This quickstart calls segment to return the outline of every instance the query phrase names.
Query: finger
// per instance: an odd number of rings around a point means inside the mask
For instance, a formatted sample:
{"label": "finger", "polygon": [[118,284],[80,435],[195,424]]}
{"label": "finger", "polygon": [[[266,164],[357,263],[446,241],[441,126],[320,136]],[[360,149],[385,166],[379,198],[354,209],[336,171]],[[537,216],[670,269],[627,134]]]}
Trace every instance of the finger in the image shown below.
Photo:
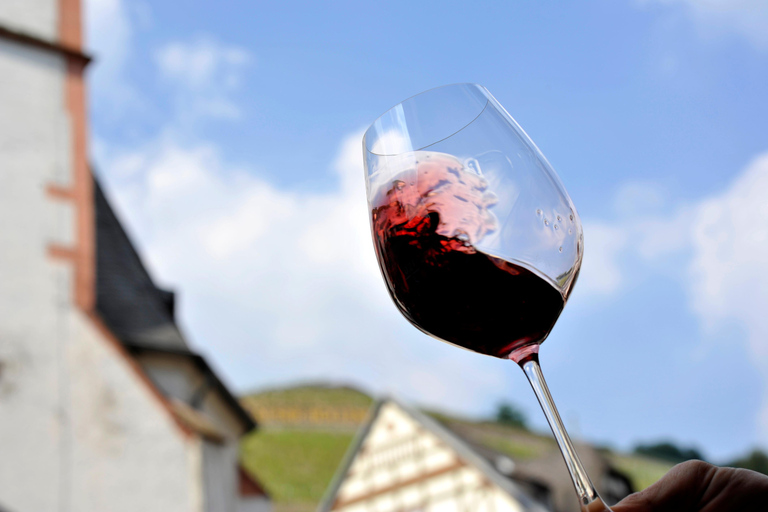
{"label": "finger", "polygon": [[688,461],[674,467],[656,483],[644,490],[629,496],[613,507],[614,512],[692,512],[697,510],[700,498],[708,486],[718,468],[702,461]]}
{"label": "finger", "polygon": [[701,498],[700,503],[702,512],[736,511],[741,512],[765,512],[768,508],[768,477],[750,470],[729,468],[718,468]]}

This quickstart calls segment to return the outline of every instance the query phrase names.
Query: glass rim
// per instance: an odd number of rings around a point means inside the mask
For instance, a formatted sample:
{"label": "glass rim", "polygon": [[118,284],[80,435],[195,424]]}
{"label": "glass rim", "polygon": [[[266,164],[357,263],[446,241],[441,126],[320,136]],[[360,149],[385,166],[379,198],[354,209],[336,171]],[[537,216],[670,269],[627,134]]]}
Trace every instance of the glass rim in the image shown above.
{"label": "glass rim", "polygon": [[469,86],[477,88],[487,98],[483,106],[474,117],[458,129],[452,132],[448,135],[418,148],[413,148],[408,151],[420,151],[452,137],[466,128],[482,115],[487,108],[490,101],[488,90],[483,86],[477,83],[471,82],[457,82],[434,87],[415,94],[395,104],[380,115],[372,122],[366,130],[363,137],[363,145],[366,152],[378,156],[398,156],[407,153],[406,151],[388,154],[377,153],[369,149],[367,142],[369,132],[377,123],[380,120],[399,106],[418,97],[443,89],[461,86]]}

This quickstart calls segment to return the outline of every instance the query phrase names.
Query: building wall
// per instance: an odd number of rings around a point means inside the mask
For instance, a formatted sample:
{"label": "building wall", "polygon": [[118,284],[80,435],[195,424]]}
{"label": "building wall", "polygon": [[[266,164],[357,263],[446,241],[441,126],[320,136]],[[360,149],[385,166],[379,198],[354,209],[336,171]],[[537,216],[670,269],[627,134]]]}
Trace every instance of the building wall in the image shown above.
{"label": "building wall", "polygon": [[[242,430],[242,425],[217,393],[211,389],[205,396],[200,406],[200,410],[225,436],[223,443],[214,443],[205,441],[201,442],[202,470],[200,482],[203,492],[204,511],[209,512],[236,512],[239,500],[238,486],[239,440]],[[144,354],[138,359],[148,375],[165,394],[187,403],[201,387],[205,385],[205,377],[190,359],[174,355],[154,354]]]}
{"label": "building wall", "polygon": [[236,512],[239,499],[238,484],[238,444],[230,442],[221,444],[208,442],[203,442],[203,484],[205,500],[205,512]]}
{"label": "building wall", "polygon": [[179,512],[202,511],[200,496],[194,490],[199,484],[199,444],[184,435],[159,400],[148,392],[148,387],[115,346],[105,339],[88,318],[75,310],[71,324],[73,332],[69,354],[71,368],[70,387],[72,446],[72,510],[121,512],[150,511]]}
{"label": "building wall", "polygon": [[237,507],[236,512],[271,512],[273,509],[271,501],[265,497],[241,497]]}
{"label": "building wall", "polygon": [[366,512],[373,509],[382,512],[409,510],[424,512],[523,512],[523,506],[511,496],[492,482],[476,467],[463,460],[456,451],[431,432],[424,428],[398,406],[391,402],[383,405],[341,483],[331,510],[342,512]]}
{"label": "building wall", "polygon": [[[164,399],[139,365],[90,312],[93,307],[93,233],[86,151],[85,100],[82,87],[82,58],[69,59],[52,51],[0,39],[0,308],[0,508],[15,512],[91,511],[236,512],[238,505],[238,439],[243,426],[218,394],[208,393],[201,408],[228,437],[221,445],[209,445],[176,420]],[[0,26],[77,50],[80,43],[79,0],[0,0]],[[169,389],[169,395],[188,400],[187,391],[198,389],[204,378],[194,366],[176,361],[155,371],[156,381]]]}
{"label": "building wall", "polygon": [[30,34],[51,41],[56,41],[58,30],[58,10],[59,0],[1,0],[0,5],[0,23],[12,29]]}
{"label": "building wall", "polygon": [[[202,448],[193,438],[188,438],[116,343],[98,329],[95,323],[73,304],[73,263],[66,253],[77,242],[75,212],[72,199],[50,191],[52,185],[65,190],[73,185],[72,121],[65,107],[65,60],[57,54],[0,39],[0,266],[0,506],[12,512],[94,511],[202,511]],[[42,8],[50,4],[38,0],[0,1],[0,23],[10,16],[23,25],[44,30]]]}
{"label": "building wall", "polygon": [[63,103],[63,78],[65,62],[59,57],[0,40],[0,110],[3,114],[0,124],[0,454],[0,503],[12,511],[56,511],[65,486],[60,477],[65,460],[61,450],[67,437],[66,417],[63,409],[64,387],[60,386],[66,371],[65,330],[66,318],[61,307],[71,295],[68,285],[68,266],[48,259],[46,248],[49,243],[67,240],[66,224],[71,222],[71,208],[55,204],[47,198],[44,187],[49,181],[65,180],[66,115]]}

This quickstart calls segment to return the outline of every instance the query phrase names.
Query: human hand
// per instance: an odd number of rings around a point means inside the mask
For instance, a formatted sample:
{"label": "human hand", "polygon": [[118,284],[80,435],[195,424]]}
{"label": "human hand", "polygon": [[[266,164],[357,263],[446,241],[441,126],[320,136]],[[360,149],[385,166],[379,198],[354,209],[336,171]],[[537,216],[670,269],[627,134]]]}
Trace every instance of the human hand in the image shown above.
{"label": "human hand", "polygon": [[763,512],[768,510],[768,476],[745,469],[722,468],[697,460],[692,460],[675,466],[660,480],[643,491],[630,495],[612,508],[613,512],[726,512],[732,511],[745,512]]}

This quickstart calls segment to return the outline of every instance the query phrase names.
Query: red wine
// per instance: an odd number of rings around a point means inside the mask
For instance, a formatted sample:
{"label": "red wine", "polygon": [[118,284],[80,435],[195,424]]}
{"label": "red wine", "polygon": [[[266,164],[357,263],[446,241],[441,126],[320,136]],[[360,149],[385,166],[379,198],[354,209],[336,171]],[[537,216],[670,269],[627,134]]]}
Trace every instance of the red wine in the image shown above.
{"label": "red wine", "polygon": [[564,306],[563,297],[553,285],[526,268],[476,250],[472,244],[493,230],[496,221],[488,209],[494,204],[494,196],[485,192],[487,185],[481,177],[464,169],[460,162],[449,155],[421,152],[412,167],[382,186],[372,196],[372,218],[375,248],[388,289],[395,303],[408,320],[421,330],[439,339],[476,352],[502,358],[521,347],[541,343],[552,329]]}

